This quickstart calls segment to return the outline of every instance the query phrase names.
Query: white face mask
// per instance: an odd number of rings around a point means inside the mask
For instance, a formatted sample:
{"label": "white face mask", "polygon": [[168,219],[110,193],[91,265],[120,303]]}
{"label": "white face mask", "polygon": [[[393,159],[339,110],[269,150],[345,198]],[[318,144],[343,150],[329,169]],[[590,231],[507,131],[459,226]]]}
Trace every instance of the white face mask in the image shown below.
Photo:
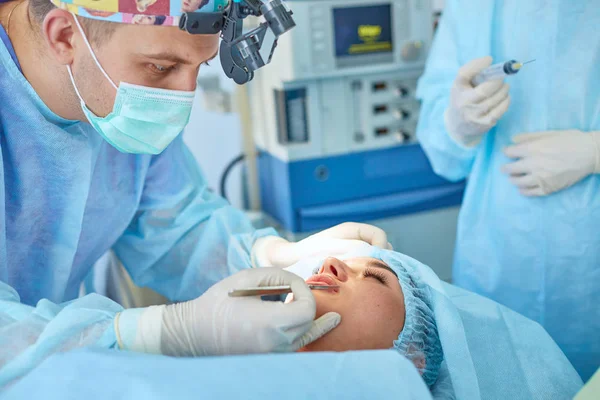
{"label": "white face mask", "polygon": [[354,250],[340,254],[334,254],[334,253],[323,256],[309,257],[301,260],[291,266],[284,269],[297,275],[305,280],[317,273],[327,257],[334,257],[343,261],[351,258],[362,257],[372,257],[375,253],[378,250],[366,243],[358,245]]}
{"label": "white face mask", "polygon": [[87,107],[76,86],[70,66],[67,66],[68,72],[84,113],[89,122],[102,137],[115,148],[124,153],[145,154],[159,154],[181,133],[189,121],[191,113],[195,92],[170,90],[147,87],[121,82],[118,87],[110,78],[97,59],[76,16],[73,15],[75,22],[96,65],[117,92],[112,112],[105,117],[98,117]]}
{"label": "white face mask", "polygon": [[326,258],[320,257],[314,257],[301,260],[291,266],[284,269],[295,274],[299,276],[305,280],[316,273],[322,265]]}

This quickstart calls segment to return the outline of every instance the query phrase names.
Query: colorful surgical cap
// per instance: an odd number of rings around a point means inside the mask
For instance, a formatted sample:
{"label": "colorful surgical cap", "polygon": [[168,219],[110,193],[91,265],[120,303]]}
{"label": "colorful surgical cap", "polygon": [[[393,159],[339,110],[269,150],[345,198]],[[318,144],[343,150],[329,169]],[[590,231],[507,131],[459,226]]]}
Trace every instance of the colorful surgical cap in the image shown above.
{"label": "colorful surgical cap", "polygon": [[49,0],[56,6],[79,16],[92,19],[122,23],[170,26],[178,26],[180,17],[185,12],[195,12],[210,13],[221,12],[228,6],[228,0]]}

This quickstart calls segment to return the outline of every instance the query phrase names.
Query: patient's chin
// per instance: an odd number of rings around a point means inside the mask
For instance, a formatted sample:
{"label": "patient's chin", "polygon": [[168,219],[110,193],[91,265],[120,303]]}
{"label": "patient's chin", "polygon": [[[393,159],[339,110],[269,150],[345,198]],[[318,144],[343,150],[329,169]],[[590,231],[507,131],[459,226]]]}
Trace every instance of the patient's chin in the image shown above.
{"label": "patient's chin", "polygon": [[352,346],[351,341],[346,332],[338,326],[330,332],[299,350],[302,352],[322,352],[326,351],[333,352],[353,350],[357,346]]}

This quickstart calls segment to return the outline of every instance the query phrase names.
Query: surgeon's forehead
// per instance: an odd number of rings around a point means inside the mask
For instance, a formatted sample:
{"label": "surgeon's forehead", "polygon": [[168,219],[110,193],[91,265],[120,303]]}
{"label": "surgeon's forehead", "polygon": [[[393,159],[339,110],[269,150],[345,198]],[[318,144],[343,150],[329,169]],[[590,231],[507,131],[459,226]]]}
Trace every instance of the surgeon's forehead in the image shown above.
{"label": "surgeon's forehead", "polygon": [[219,34],[207,35],[193,35],[181,30],[176,27],[168,27],[148,25],[124,25],[119,35],[115,35],[115,39],[121,42],[126,38],[130,45],[128,47],[134,48],[136,53],[145,54],[173,54],[179,57],[197,61],[196,58],[205,58],[207,52],[211,57],[218,48],[219,38]]}

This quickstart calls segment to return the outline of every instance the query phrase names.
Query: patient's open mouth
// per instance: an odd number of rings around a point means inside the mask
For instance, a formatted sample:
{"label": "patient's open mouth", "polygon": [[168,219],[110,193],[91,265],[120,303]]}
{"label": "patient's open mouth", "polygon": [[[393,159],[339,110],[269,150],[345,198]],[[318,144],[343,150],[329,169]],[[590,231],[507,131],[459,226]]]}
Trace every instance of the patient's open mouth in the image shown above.
{"label": "patient's open mouth", "polygon": [[331,291],[339,292],[339,282],[334,279],[334,278],[327,274],[317,274],[319,275],[314,275],[307,279],[306,283],[311,285],[328,286],[332,286]]}

